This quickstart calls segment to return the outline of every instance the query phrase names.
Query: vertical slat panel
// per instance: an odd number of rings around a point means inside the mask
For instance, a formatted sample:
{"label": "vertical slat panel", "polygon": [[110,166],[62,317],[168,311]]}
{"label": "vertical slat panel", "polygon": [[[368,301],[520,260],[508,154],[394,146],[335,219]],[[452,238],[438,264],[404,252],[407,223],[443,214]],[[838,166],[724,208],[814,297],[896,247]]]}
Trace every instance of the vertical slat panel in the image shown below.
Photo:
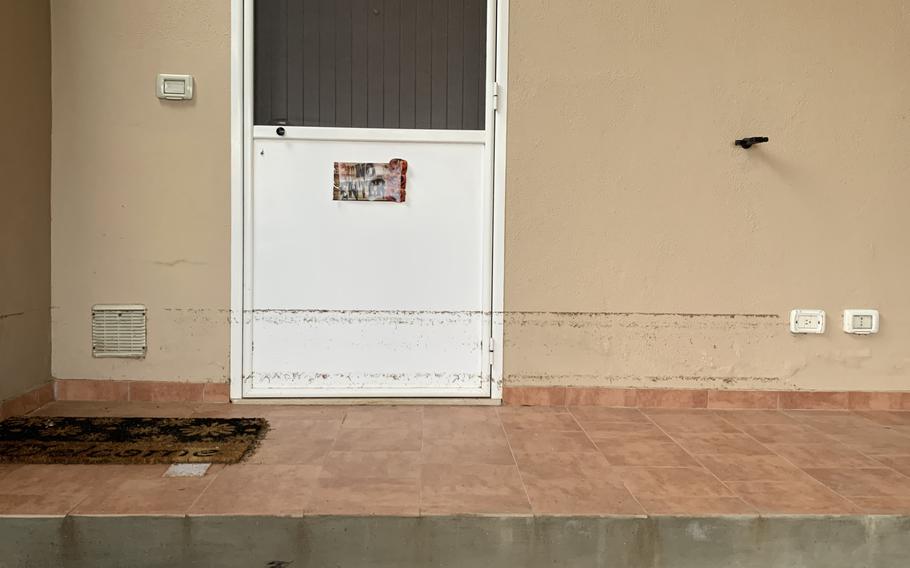
{"label": "vertical slat panel", "polygon": [[448,13],[447,64],[447,106],[446,129],[462,129],[463,103],[464,51],[464,0],[449,0]]}
{"label": "vertical slat panel", "polygon": [[448,17],[448,0],[433,0],[432,44],[431,51],[432,60],[431,71],[431,89],[432,129],[445,129],[447,125],[446,115],[447,109],[447,79]]}
{"label": "vertical slat panel", "polygon": [[416,28],[415,33],[415,127],[419,129],[428,129],[432,127],[432,32],[433,10],[432,0],[417,0],[415,19]]}
{"label": "vertical slat panel", "polygon": [[383,114],[384,109],[383,100],[383,78],[384,74],[383,61],[383,34],[384,30],[383,21],[383,0],[369,0],[370,11],[368,17],[368,88],[367,92],[368,112],[368,126],[374,128],[382,128],[384,123]]}
{"label": "vertical slat panel", "polygon": [[336,15],[335,24],[336,28],[335,45],[336,60],[335,79],[335,114],[336,120],[333,126],[348,127],[352,126],[351,117],[352,108],[351,104],[352,64],[352,25],[351,0],[336,0]]}
{"label": "vertical slat panel", "polygon": [[254,52],[254,120],[256,124],[270,124],[271,120],[272,50],[274,43],[274,36],[270,27],[279,19],[273,14],[276,6],[273,2],[257,2],[255,6],[254,23],[254,35],[255,39]]}
{"label": "vertical slat panel", "polygon": [[271,109],[272,120],[278,122],[287,122],[288,115],[287,110],[287,63],[288,59],[287,54],[288,43],[287,38],[287,26],[288,0],[273,0],[277,3],[278,19],[272,26],[272,32],[274,36],[274,49],[272,53],[272,72]]}
{"label": "vertical slat panel", "polygon": [[303,58],[304,62],[303,71],[304,99],[303,103],[304,113],[304,126],[318,126],[320,119],[320,78],[319,71],[320,63],[319,0],[304,0],[304,16],[303,39],[304,51]]}
{"label": "vertical slat panel", "polygon": [[320,117],[319,124],[323,126],[335,126],[335,67],[336,63],[335,48],[335,0],[321,0],[320,6],[319,73],[319,113]]}
{"label": "vertical slat panel", "polygon": [[387,128],[398,128],[400,123],[399,117],[400,75],[400,22],[401,0],[384,0],[384,8],[382,16],[384,32],[383,51],[383,126]]}
{"label": "vertical slat panel", "polygon": [[416,4],[424,0],[401,0],[400,33],[400,73],[399,82],[400,86],[399,99],[399,128],[415,128],[415,55],[415,36]]}
{"label": "vertical slat panel", "polygon": [[478,26],[478,22],[482,21],[484,9],[485,0],[464,0],[464,69],[462,94],[463,98],[463,129],[478,129],[479,106],[483,104],[479,99],[479,93],[476,83],[485,81],[485,69],[480,68],[476,63],[482,58],[480,41],[483,41],[484,31],[483,25]]}
{"label": "vertical slat panel", "polygon": [[352,0],[352,37],[351,41],[352,47],[351,85],[352,93],[352,127],[368,127],[368,66],[369,62],[368,37],[368,26],[370,11],[369,0]]}
{"label": "vertical slat panel", "polygon": [[[303,66],[303,21],[304,17],[303,6],[303,0],[289,0],[287,8],[287,74],[287,123],[292,124],[302,124],[304,119],[303,106],[303,83],[304,79]],[[262,4],[261,0],[256,4]]]}
{"label": "vertical slat panel", "polygon": [[387,128],[482,129],[484,125],[486,42],[486,0],[256,0],[255,5],[255,122],[260,125],[286,121],[290,125]]}

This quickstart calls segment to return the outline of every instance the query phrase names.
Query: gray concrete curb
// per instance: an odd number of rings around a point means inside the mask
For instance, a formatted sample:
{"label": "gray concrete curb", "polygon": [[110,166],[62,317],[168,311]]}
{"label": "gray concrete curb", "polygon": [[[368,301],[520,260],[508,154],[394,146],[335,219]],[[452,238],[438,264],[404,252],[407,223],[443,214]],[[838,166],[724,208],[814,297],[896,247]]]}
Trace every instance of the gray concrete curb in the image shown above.
{"label": "gray concrete curb", "polygon": [[506,566],[510,567],[705,568],[903,568],[910,566],[910,517],[885,516],[561,517],[370,517],[318,516],[299,518],[259,517],[70,517],[60,518],[0,518],[0,568],[27,567],[141,567],[298,568],[467,567]]}

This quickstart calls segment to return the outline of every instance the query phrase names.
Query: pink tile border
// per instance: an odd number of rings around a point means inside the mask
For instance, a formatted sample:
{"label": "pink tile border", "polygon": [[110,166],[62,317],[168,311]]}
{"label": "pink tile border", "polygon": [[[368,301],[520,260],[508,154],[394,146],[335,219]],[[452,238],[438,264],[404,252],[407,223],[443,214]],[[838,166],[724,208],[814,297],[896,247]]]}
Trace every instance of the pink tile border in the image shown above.
{"label": "pink tile border", "polygon": [[119,380],[59,379],[55,381],[56,387],[56,400],[83,401],[135,401],[158,402],[221,402],[226,403],[230,400],[228,383],[199,383],[160,381],[125,381]]}
{"label": "pink tile border", "polygon": [[566,402],[566,387],[503,387],[503,405],[526,406],[565,406]]}
{"label": "pink tile border", "polygon": [[785,409],[818,410],[842,410],[848,408],[849,392],[834,392],[812,391],[810,392],[780,392],[780,408]]}
{"label": "pink tile border", "polygon": [[[828,391],[790,391],[614,388],[608,387],[533,387],[515,386],[503,388],[503,404],[510,406],[593,406],[639,408],[720,409],[856,410],[899,410],[910,411],[910,392]],[[83,379],[59,379],[43,385],[18,397],[0,403],[0,419],[29,412],[55,400],[86,401],[131,401],[228,403],[230,399],[229,383],[189,383],[158,381],[93,380]]]}
{"label": "pink tile border", "polygon": [[638,407],[643,408],[659,408],[690,409],[707,408],[708,394],[707,390],[658,389],[657,389],[640,389],[637,394],[637,399]]}
{"label": "pink tile border", "polygon": [[566,387],[566,406],[597,406],[620,407],[637,407],[637,393],[636,389],[584,387]]}
{"label": "pink tile border", "polygon": [[714,409],[768,409],[775,410],[779,408],[779,393],[772,391],[732,391],[710,390],[708,393],[707,407]]}
{"label": "pink tile border", "polygon": [[129,401],[129,385],[128,381],[110,380],[89,380],[73,379],[61,380],[57,379],[55,383],[55,392],[56,400],[81,401]]}
{"label": "pink tile border", "polygon": [[826,391],[789,391],[686,389],[646,389],[599,387],[529,387],[516,386],[504,388],[503,401],[504,405],[533,406],[594,406],[652,408],[705,409],[820,410],[910,410],[910,392]]}

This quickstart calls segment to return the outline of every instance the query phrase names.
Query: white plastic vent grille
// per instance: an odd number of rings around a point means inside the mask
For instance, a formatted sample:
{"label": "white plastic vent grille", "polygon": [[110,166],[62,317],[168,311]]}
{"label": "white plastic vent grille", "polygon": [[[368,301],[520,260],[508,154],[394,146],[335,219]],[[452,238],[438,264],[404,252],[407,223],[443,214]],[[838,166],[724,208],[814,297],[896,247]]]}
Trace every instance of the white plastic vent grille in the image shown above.
{"label": "white plastic vent grille", "polygon": [[92,307],[92,348],[94,357],[117,357],[140,358],[145,357],[147,349],[146,308],[141,305],[97,305]]}

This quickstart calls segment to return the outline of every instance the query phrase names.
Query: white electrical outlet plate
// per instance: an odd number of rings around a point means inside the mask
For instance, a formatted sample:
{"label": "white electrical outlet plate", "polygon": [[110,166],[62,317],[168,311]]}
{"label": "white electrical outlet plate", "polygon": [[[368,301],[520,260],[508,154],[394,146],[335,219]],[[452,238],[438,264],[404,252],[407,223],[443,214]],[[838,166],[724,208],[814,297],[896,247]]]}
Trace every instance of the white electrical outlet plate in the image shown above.
{"label": "white electrical outlet plate", "polygon": [[843,313],[843,328],[846,333],[861,335],[873,334],[879,332],[879,321],[880,319],[878,310],[870,309],[846,309]]}
{"label": "white electrical outlet plate", "polygon": [[812,309],[795,309],[790,312],[790,332],[796,334],[823,334],[825,331],[825,325],[826,319],[824,310]]}

